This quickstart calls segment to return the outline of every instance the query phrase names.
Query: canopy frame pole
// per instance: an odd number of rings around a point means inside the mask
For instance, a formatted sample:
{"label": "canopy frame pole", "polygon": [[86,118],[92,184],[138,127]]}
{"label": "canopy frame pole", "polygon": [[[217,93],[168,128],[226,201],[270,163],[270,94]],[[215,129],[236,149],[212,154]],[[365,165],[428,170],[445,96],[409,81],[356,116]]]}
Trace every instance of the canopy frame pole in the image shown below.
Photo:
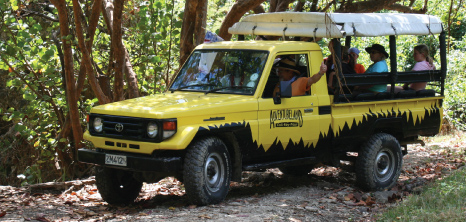
{"label": "canopy frame pole", "polygon": [[351,46],[351,41],[352,37],[350,36],[346,36],[345,41],[345,47],[347,47],[349,49]]}
{"label": "canopy frame pole", "polygon": [[334,101],[337,102],[339,101],[339,96],[341,87],[340,87],[342,82],[343,76],[341,68],[341,46],[340,39],[334,38],[331,40],[333,43],[333,50],[334,54],[332,55],[334,59],[333,63],[335,72],[334,78],[337,77],[337,81],[333,81],[333,83],[331,83],[334,87],[335,91],[334,92]]}
{"label": "canopy frame pole", "polygon": [[398,75],[397,68],[397,64],[396,41],[396,37],[395,35],[391,35],[389,36],[389,40],[390,56],[389,54],[390,60],[390,66],[391,70],[390,75],[390,85],[391,83],[390,95],[391,99],[393,99],[395,95],[395,83],[397,79],[397,73]]}
{"label": "canopy frame pole", "polygon": [[441,95],[444,96],[445,84],[445,82],[447,71],[446,44],[446,40],[445,33],[446,32],[442,31],[439,36],[440,49],[441,65],[441,76],[442,74],[441,81]]}

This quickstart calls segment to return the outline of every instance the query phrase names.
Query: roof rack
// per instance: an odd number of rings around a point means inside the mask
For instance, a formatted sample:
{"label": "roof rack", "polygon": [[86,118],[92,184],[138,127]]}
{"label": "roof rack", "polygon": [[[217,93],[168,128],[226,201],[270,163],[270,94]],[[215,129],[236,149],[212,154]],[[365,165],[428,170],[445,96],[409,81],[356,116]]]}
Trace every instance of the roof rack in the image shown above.
{"label": "roof rack", "polygon": [[326,38],[340,38],[348,36],[367,37],[397,35],[422,35],[439,34],[444,30],[440,18],[431,15],[415,14],[383,13],[333,13],[311,12],[278,12],[276,13],[267,13],[252,15],[246,17],[229,28],[229,34],[246,35],[283,36]]}

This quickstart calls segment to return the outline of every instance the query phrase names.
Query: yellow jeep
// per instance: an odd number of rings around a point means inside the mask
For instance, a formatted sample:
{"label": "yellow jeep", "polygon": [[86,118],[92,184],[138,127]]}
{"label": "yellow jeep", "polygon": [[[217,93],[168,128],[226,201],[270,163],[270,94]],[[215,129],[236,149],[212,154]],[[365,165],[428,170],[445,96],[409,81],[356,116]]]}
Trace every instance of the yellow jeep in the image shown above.
{"label": "yellow jeep", "polygon": [[[230,33],[235,34],[241,39],[246,35],[266,39],[275,35],[287,41],[230,41],[204,44],[197,47],[180,70],[167,92],[94,107],[88,117],[88,129],[83,137],[94,146],[78,150],[79,161],[99,165],[96,169],[96,182],[102,198],[110,204],[129,204],[138,196],[143,182],[156,182],[167,176],[175,176],[185,184],[186,193],[192,202],[199,205],[219,203],[226,197],[231,181],[241,181],[241,171],[260,170],[278,167],[284,174],[301,175],[308,174],[317,163],[339,166],[342,159],[354,162],[359,187],[368,190],[379,190],[388,189],[395,185],[401,170],[403,155],[407,153],[406,144],[418,143],[418,136],[430,136],[438,133],[442,122],[444,85],[446,70],[445,36],[439,18],[427,15],[387,14],[267,13],[247,17],[229,29]],[[320,38],[332,38],[337,51],[340,47],[338,39],[345,38],[347,47],[351,42],[351,36],[389,36],[391,72],[373,74],[343,75],[337,70],[335,89],[330,95],[325,76],[311,87],[305,95],[294,96],[279,81],[274,68],[274,60],[284,55],[293,57],[302,76],[310,76],[318,71],[323,58],[320,46],[311,40]],[[439,33],[441,61],[441,69],[432,71],[396,72],[396,35],[426,35]],[[385,93],[352,95],[343,92],[342,87],[375,84],[390,84],[393,88],[396,83],[425,82],[439,83],[438,91],[428,90],[395,94],[393,90]],[[311,41],[292,41],[298,38],[307,38]],[[279,94],[273,94],[278,87]],[[337,55],[336,64],[340,61]],[[358,153],[352,156],[347,153]]]}

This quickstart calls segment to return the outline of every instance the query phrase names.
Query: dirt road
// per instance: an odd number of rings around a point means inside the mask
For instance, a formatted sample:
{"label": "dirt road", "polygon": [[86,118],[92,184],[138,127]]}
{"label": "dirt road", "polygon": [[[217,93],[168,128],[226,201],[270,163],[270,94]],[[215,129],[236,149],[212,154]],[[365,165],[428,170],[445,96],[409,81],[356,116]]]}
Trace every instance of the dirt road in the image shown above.
{"label": "dirt road", "polygon": [[225,201],[218,205],[202,206],[190,205],[184,194],[182,184],[173,178],[167,178],[156,184],[145,184],[138,200],[134,205],[126,207],[112,207],[103,202],[94,184],[71,186],[65,189],[33,189],[0,186],[0,221],[7,221],[345,221],[371,221],[378,213],[402,200],[405,196],[415,194],[421,191],[423,186],[431,181],[449,174],[452,171],[464,165],[464,158],[457,158],[464,153],[464,144],[441,143],[430,140],[426,146],[415,145],[409,147],[409,153],[404,159],[403,171],[396,187],[389,191],[379,192],[363,192],[354,185],[354,173],[337,168],[329,167],[314,169],[308,176],[296,177],[283,175],[278,169],[270,169],[266,172],[244,172],[242,183],[232,183],[230,191]]}

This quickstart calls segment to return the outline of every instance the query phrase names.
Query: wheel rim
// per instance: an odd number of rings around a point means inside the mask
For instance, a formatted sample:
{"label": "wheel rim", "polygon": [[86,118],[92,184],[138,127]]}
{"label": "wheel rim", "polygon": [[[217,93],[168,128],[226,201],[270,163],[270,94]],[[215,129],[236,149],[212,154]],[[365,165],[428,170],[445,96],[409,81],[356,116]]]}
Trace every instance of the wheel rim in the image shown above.
{"label": "wheel rim", "polygon": [[377,178],[382,182],[384,182],[390,179],[393,174],[395,165],[395,160],[393,152],[391,150],[384,148],[386,149],[383,149],[378,153],[375,161],[375,165],[374,165]]}
{"label": "wheel rim", "polygon": [[225,175],[224,174],[224,169],[225,167],[224,162],[220,155],[216,153],[214,153],[209,155],[206,161],[204,172],[205,179],[206,181],[207,187],[211,192],[215,192],[219,190],[221,186],[221,184],[224,180]]}

